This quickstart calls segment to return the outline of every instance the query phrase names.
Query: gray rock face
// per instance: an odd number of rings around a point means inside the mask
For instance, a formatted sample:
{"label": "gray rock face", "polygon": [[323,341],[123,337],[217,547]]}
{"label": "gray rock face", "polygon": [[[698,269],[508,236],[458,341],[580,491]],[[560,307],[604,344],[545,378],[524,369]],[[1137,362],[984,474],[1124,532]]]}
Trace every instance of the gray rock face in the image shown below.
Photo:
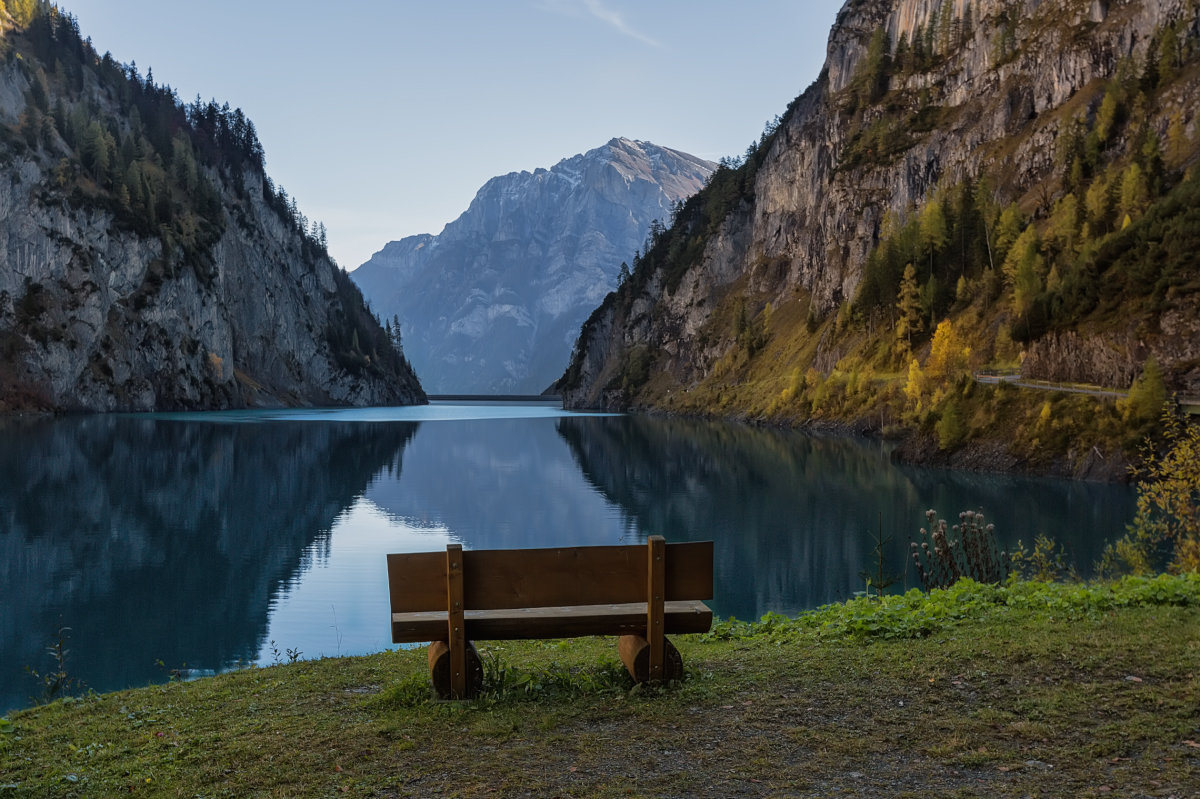
{"label": "gray rock face", "polygon": [[[424,401],[424,392],[407,366],[371,364],[369,348],[359,362],[347,364],[330,343],[353,326],[383,336],[348,277],[326,257],[314,254],[264,199],[262,174],[248,171],[233,179],[206,172],[218,192],[226,224],[200,269],[164,244],[164,237],[146,237],[119,226],[102,202],[77,202],[56,192],[53,168],[65,146],[55,138],[56,153],[13,147],[10,139],[0,142],[0,410],[26,409],[90,411],[212,409],[252,406],[409,404]],[[26,108],[21,88],[29,86],[23,72],[11,65],[0,68],[0,109],[0,125],[15,125]]]}
{"label": "gray rock face", "polygon": [[[892,154],[845,163],[856,133],[845,110],[846,94],[875,30],[885,29],[894,48],[902,33],[909,39],[949,8],[951,18],[961,19],[968,5],[962,0],[854,0],[845,4],[830,35],[825,68],[817,81],[791,106],[757,173],[751,199],[731,210],[698,259],[683,266],[684,275],[670,291],[660,274],[649,275],[633,297],[604,302],[578,343],[579,355],[561,388],[570,407],[625,407],[638,401],[614,388],[629,355],[641,346],[659,355],[655,365],[684,389],[703,379],[733,343],[697,337],[721,298],[735,289],[761,306],[786,302],[802,291],[811,296],[813,313],[825,315],[853,296],[888,213],[901,219],[941,185],[952,185],[988,171],[1004,175],[1006,198],[1019,199],[1038,216],[1049,212],[1049,199],[1034,190],[1054,172],[1055,144],[1061,130],[1089,106],[1074,101],[1081,91],[1094,89],[1114,74],[1120,58],[1143,58],[1156,29],[1167,20],[1196,17],[1187,0],[976,0],[970,4],[972,21],[948,53],[928,70],[891,78],[890,90],[899,90],[909,107],[869,107],[863,124],[913,118],[924,106],[941,110],[932,130],[900,130]],[[835,361],[837,343],[822,341],[814,362]],[[1159,117],[1147,121],[1163,138],[1169,120]],[[1185,119],[1194,118],[1194,99],[1183,102]]]}
{"label": "gray rock face", "polygon": [[560,162],[555,167],[494,177],[479,191],[467,211],[436,236],[422,235],[391,242],[351,275],[377,313],[386,319],[400,315],[405,351],[427,390],[434,393],[540,393],[562,372],[582,320],[616,284],[621,263],[632,261],[635,250],[644,243],[652,220],[668,221],[673,204],[697,192],[716,165],[683,153],[642,142],[616,138],[604,146]]}

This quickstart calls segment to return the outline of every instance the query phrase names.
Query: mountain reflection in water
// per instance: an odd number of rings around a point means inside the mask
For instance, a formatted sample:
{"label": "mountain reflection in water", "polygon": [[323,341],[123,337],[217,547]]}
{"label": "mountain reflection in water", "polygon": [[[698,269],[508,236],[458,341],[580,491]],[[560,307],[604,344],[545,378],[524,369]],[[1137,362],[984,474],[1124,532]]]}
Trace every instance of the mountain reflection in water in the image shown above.
{"label": "mountain reflection in water", "polygon": [[417,423],[367,426],[347,423],[212,424],[120,416],[88,416],[6,424],[0,455],[0,590],[6,612],[0,615],[0,706],[22,706],[39,688],[24,668],[49,669],[44,650],[60,627],[68,627],[68,672],[98,690],[166,679],[168,667],[216,669],[255,660],[263,643],[270,601],[279,589],[297,579],[304,554],[326,546],[333,522],[380,471],[397,473],[403,448],[417,431]]}
{"label": "mountain reflection in water", "polygon": [[475,549],[632,543],[658,533],[673,541],[713,539],[716,553],[714,612],[722,617],[755,618],[769,611],[788,613],[846,598],[861,590],[878,525],[891,537],[887,567],[904,575],[908,543],[931,506],[947,517],[967,508],[983,510],[1007,546],[1045,531],[1064,544],[1084,572],[1133,514],[1132,492],[1125,487],[896,467],[878,443],[757,428],[739,424],[634,416],[573,415],[551,406],[434,405],[421,408],[6,420],[0,442],[0,652],[0,711],[28,704],[39,688],[24,668],[49,669],[46,648],[60,627],[70,627],[68,673],[100,691],[167,679],[169,667],[219,671],[244,662],[270,663],[292,649],[308,657],[376,651],[389,646],[385,553],[442,549],[449,540]]}
{"label": "mountain reflection in water", "polygon": [[790,613],[847,598],[865,586],[860,572],[869,567],[878,528],[892,540],[887,552],[887,567],[901,578],[894,590],[915,585],[916,577],[909,565],[908,547],[924,522],[923,511],[929,507],[954,520],[961,510],[981,510],[996,527],[1002,546],[1010,547],[1044,532],[1064,544],[1084,574],[1089,571],[1106,539],[1121,533],[1134,508],[1131,493],[1126,487],[1005,475],[985,475],[895,466],[881,444],[838,436],[826,436],[696,420],[631,416],[604,418],[565,418],[558,421],[559,434],[568,442],[586,478],[627,513],[641,536],[655,532],[671,540],[714,539],[717,565],[714,608],[718,615],[757,618],[767,611]]}

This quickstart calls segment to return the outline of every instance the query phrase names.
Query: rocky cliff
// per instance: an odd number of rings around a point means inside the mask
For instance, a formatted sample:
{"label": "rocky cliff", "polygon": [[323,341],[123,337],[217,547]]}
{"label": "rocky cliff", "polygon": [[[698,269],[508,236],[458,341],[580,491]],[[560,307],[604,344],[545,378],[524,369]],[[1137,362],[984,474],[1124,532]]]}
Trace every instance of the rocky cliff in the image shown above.
{"label": "rocky cliff", "polygon": [[602,147],[562,161],[550,168],[495,177],[482,187],[467,210],[438,235],[419,235],[392,242],[351,274],[377,312],[388,318],[400,316],[405,350],[428,390],[437,393],[540,393],[562,372],[581,321],[618,282],[621,262],[629,262],[646,238],[653,220],[668,221],[676,203],[697,192],[716,165],[680,152],[639,141],[615,138]]}
{"label": "rocky cliff", "polygon": [[[837,376],[843,397],[860,392],[858,369],[902,374],[910,356],[924,362],[935,327],[950,318],[971,344],[971,367],[1022,363],[1028,376],[1091,381],[1124,389],[1150,354],[1164,366],[1175,389],[1200,390],[1195,341],[1200,294],[1187,217],[1196,147],[1198,21],[1196,4],[1185,0],[848,0],[831,31],[825,70],[737,169],[719,170],[639,263],[626,287],[610,295],[583,327],[571,365],[559,384],[570,407],[646,407],[794,419],[821,416],[820,388]],[[873,413],[877,428],[896,419],[863,401],[844,413]],[[1163,244],[1166,229],[1185,233],[1174,245]],[[898,394],[880,378],[873,395]],[[910,396],[894,403],[917,415]]]}
{"label": "rocky cliff", "polygon": [[0,43],[0,409],[91,410],[220,409],[245,406],[403,404],[425,401],[419,383],[344,272],[329,259],[321,237],[263,172],[263,154],[250,122],[240,112],[213,104],[182,106],[170,90],[97,53],[83,40],[73,19],[47,7],[20,28],[4,21]]}

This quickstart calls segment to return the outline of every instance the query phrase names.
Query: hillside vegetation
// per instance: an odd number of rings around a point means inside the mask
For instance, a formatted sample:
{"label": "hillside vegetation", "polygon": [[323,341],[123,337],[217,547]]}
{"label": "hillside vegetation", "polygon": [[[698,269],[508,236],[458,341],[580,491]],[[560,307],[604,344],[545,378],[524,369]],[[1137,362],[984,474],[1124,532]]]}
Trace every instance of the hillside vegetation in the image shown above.
{"label": "hillside vegetation", "polygon": [[[834,29],[827,72],[737,160],[727,159],[666,229],[651,238],[628,280],[586,322],[560,388],[577,407],[650,407],[685,413],[745,417],[786,424],[828,422],[909,437],[907,451],[915,457],[979,466],[1112,476],[1155,423],[1168,393],[1200,394],[1200,290],[1196,99],[1200,94],[1200,34],[1195,3],[1168,3],[1127,54],[1109,48],[1151,15],[1142,2],[1113,4],[1102,21],[1087,20],[1079,3],[1044,3],[1033,13],[1021,3],[935,3],[926,22],[893,36],[908,3],[879,1],[849,4]],[[1125,399],[977,384],[978,371],[1134,393]],[[1058,86],[1080,77],[1059,73],[1073,58],[1097,75],[1067,92]],[[833,75],[835,46],[848,41],[850,70]],[[1035,92],[1063,91],[1062,103],[1046,103]],[[1052,46],[1064,50],[1057,63],[1044,51]]]}
{"label": "hillside vegetation", "polygon": [[6,89],[0,93],[0,169],[9,185],[0,201],[0,356],[0,407],[119,408],[225,407],[261,403],[361,402],[365,397],[418,400],[422,397],[404,357],[350,280],[328,257],[324,225],[303,215],[294,200],[265,174],[265,153],[252,121],[240,110],[212,101],[182,102],[171,88],[107,53],[100,55],[69,14],[45,0],[18,0],[0,14],[0,69]]}

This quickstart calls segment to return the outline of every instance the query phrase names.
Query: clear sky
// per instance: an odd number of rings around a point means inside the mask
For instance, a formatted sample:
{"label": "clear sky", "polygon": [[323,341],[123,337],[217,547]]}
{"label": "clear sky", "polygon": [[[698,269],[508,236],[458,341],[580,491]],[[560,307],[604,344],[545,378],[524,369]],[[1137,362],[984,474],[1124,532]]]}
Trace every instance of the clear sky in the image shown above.
{"label": "clear sky", "polygon": [[175,88],[182,101],[215,99],[240,108],[254,121],[266,153],[268,174],[296,198],[304,215],[327,224],[330,251],[343,267],[353,270],[389,241],[417,233],[436,233],[466,209],[478,188],[494,175],[549,166],[619,136],[650,141],[712,160],[739,153],[816,78],[823,62],[827,37],[841,0],[322,0],[60,0],[97,48]]}

